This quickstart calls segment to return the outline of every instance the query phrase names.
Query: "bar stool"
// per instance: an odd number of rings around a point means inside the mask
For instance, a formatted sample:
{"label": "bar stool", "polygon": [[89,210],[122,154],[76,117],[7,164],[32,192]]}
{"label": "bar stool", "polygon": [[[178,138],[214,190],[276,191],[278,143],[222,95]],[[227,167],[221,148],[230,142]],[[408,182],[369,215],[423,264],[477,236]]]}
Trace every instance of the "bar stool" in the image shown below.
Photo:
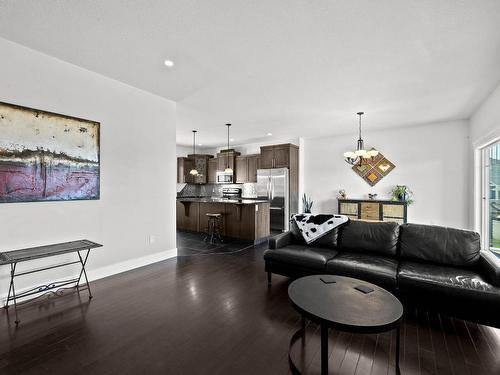
{"label": "bar stool", "polygon": [[207,213],[206,215],[208,219],[208,223],[207,234],[204,239],[204,243],[205,242],[210,238],[210,244],[214,244],[214,238],[220,242],[220,243],[224,243],[223,242],[221,235],[221,216],[223,216],[219,213]]}

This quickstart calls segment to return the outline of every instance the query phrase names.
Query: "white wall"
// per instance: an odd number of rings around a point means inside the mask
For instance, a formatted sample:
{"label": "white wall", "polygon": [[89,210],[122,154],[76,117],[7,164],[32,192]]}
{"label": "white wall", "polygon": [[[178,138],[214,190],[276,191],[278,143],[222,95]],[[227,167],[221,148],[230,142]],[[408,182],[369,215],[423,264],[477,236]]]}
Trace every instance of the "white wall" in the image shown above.
{"label": "white wall", "polygon": [[496,139],[500,138],[500,85],[498,85],[494,91],[486,98],[470,119],[470,135],[471,141],[474,147],[480,147]]}
{"label": "white wall", "polygon": [[[89,259],[88,268],[93,279],[175,255],[175,180],[176,176],[175,153],[175,103],[2,39],[0,39],[0,48],[2,55],[0,62],[0,101],[17,104],[101,122],[101,199],[96,201],[51,202],[0,204],[0,228],[1,250],[13,249],[85,238],[104,244],[103,248],[94,251]],[[36,283],[49,277],[60,278],[74,270],[60,268],[19,281],[20,286]],[[6,294],[8,274],[7,266],[0,268],[0,295]],[[149,235],[155,236],[155,243],[149,244]],[[60,263],[61,259],[54,259],[44,261]]]}
{"label": "white wall", "polygon": [[379,199],[388,198],[391,188],[397,184],[408,185],[414,193],[415,203],[408,208],[408,221],[412,222],[451,226],[461,228],[469,228],[468,178],[471,178],[468,168],[469,153],[468,124],[466,121],[430,124],[371,132],[364,132],[365,146],[375,147],[397,166],[394,170],[373,187],[360,178],[343,159],[343,153],[356,147],[357,134],[345,135],[327,138],[305,139],[304,190],[314,201],[313,212],[337,212],[337,191],[342,188],[346,190],[349,198],[367,198],[367,193],[377,193]]}

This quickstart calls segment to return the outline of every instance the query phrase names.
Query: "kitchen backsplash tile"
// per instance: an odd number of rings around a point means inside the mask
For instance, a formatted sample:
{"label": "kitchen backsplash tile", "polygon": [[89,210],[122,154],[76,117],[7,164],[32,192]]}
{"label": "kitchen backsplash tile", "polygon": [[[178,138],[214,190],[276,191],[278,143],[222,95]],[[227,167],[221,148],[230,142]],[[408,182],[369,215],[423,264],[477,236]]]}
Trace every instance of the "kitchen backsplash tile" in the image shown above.
{"label": "kitchen backsplash tile", "polygon": [[205,184],[201,185],[195,184],[186,184],[182,190],[177,193],[177,196],[182,197],[211,197],[211,196],[215,197],[222,196],[222,189],[225,187],[238,187],[242,189],[242,198],[257,198],[256,183],[245,183],[243,184]]}

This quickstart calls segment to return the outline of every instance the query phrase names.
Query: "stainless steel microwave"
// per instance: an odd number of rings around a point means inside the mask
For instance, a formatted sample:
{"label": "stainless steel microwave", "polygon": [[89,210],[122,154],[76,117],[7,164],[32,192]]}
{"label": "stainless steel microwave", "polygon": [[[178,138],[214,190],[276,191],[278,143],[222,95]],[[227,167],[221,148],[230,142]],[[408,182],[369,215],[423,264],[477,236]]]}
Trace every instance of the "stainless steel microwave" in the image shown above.
{"label": "stainless steel microwave", "polygon": [[234,176],[232,172],[230,173],[225,172],[221,171],[218,171],[216,174],[216,183],[223,184],[230,184],[234,182]]}

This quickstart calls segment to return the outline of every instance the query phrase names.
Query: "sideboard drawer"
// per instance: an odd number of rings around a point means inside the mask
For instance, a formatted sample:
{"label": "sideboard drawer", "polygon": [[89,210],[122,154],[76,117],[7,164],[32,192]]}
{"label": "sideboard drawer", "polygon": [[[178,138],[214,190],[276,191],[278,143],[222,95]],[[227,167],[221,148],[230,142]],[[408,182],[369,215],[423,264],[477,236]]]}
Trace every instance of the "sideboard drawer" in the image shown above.
{"label": "sideboard drawer", "polygon": [[373,202],[364,202],[362,203],[361,204],[361,217],[359,218],[366,220],[380,220],[380,205],[377,203]]}

